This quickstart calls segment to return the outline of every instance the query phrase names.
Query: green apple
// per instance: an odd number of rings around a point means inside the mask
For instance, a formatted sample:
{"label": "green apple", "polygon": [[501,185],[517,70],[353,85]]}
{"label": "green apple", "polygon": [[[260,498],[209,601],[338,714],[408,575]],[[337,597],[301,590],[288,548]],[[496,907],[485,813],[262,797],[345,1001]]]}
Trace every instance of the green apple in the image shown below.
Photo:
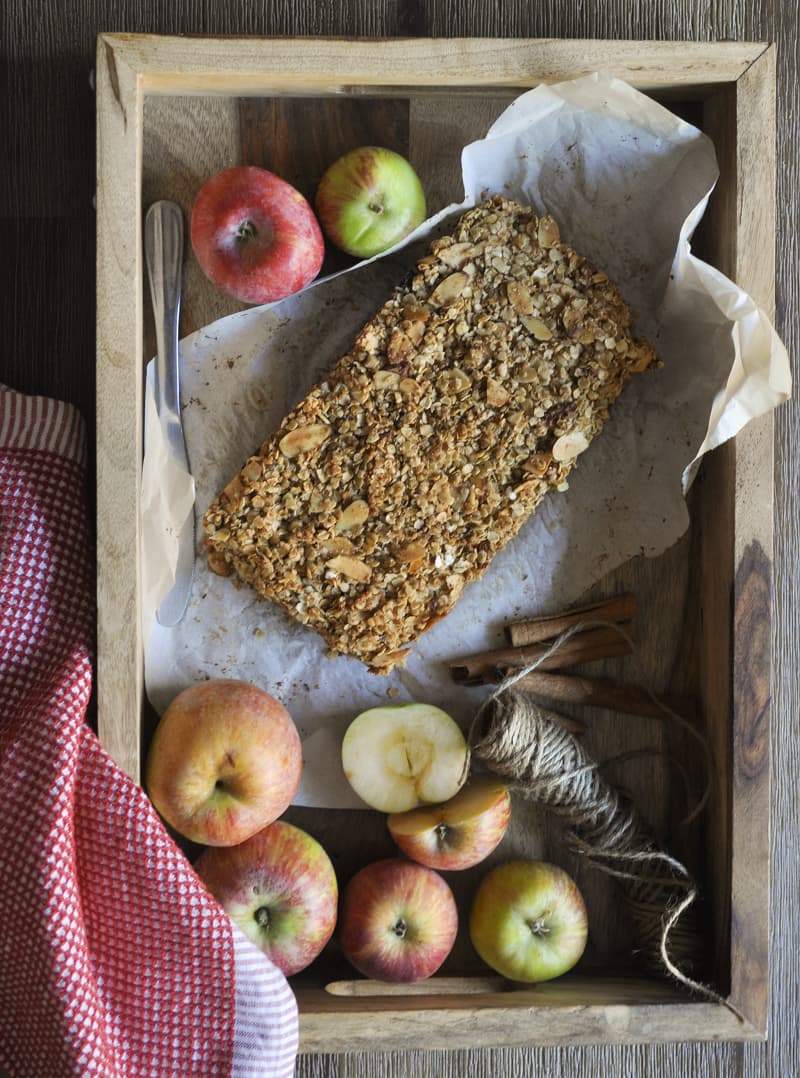
{"label": "green apple", "polygon": [[342,764],[345,775],[355,791],[367,805],[382,812],[399,814],[422,804],[440,803],[454,796],[466,778],[467,748],[465,738],[457,723],[442,709],[426,703],[409,703],[369,709],[356,717],[348,727],[342,742]]}
{"label": "green apple", "polygon": [[333,244],[347,253],[360,258],[367,258],[383,252],[404,238],[426,218],[426,202],[421,183],[411,164],[400,154],[381,147],[368,146],[355,149],[336,160],[323,175],[316,194],[315,208],[324,233]]}
{"label": "green apple", "polygon": [[560,867],[540,861],[515,860],[496,866],[482,880],[475,895],[470,913],[469,932],[473,945],[481,958],[498,973],[512,981],[534,983],[553,979],[565,973],[577,963],[584,951],[587,938],[587,915],[584,900],[574,880]]}

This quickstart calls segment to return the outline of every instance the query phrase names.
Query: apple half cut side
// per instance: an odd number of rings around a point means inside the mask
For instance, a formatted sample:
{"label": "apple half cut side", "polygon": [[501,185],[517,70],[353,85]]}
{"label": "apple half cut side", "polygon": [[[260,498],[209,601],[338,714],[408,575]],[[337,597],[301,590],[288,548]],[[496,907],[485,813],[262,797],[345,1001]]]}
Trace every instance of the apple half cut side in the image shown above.
{"label": "apple half cut side", "polygon": [[408,703],[368,709],[360,714],[350,723],[342,741],[342,764],[345,775],[355,792],[370,807],[386,813],[404,812],[421,804],[443,802],[454,796],[466,778],[467,748],[464,736],[457,723],[442,709],[426,703]]}
{"label": "apple half cut side", "polygon": [[195,871],[235,924],[288,977],[311,964],[331,938],[337,921],[338,885],[333,865],[321,844],[305,831],[284,821],[276,821],[236,847],[208,847],[194,864]]}
{"label": "apple half cut side", "polygon": [[587,942],[587,910],[582,896],[572,877],[559,866],[540,861],[515,860],[497,866],[489,871],[478,886],[470,912],[469,931],[471,941],[481,959],[498,973],[513,982],[536,983],[559,977],[573,967],[582,956]]}
{"label": "apple half cut side", "polygon": [[387,826],[400,851],[417,862],[438,870],[462,870],[478,864],[497,848],[507,830],[511,814],[511,799],[507,786],[497,777],[482,774],[473,776],[455,796],[443,804],[419,807],[405,812],[388,815]]}

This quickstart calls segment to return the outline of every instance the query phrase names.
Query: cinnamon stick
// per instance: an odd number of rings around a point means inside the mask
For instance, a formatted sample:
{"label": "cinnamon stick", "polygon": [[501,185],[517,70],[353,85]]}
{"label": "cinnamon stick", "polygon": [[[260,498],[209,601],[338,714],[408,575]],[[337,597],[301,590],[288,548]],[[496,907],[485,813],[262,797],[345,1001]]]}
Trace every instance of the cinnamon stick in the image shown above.
{"label": "cinnamon stick", "polygon": [[[624,625],[629,640],[613,629],[604,627],[577,633],[562,644],[555,654],[543,660],[538,669],[543,670],[554,669],[631,653],[631,626]],[[497,670],[519,668],[540,659],[550,648],[552,641],[545,641],[524,646],[495,649],[461,658],[449,664],[455,681],[465,684],[478,684],[488,680],[495,680]]]}
{"label": "cinnamon stick", "polygon": [[[597,707],[621,713],[650,718],[662,719],[666,717],[664,706],[689,721],[697,717],[697,703],[691,698],[668,695],[656,696],[635,685],[626,684],[609,679],[595,679],[581,676],[542,672],[538,670],[526,675],[515,684],[514,688],[554,701]],[[497,676],[502,679],[503,671]]]}
{"label": "cinnamon stick", "polygon": [[627,623],[633,619],[636,609],[636,596],[632,593],[621,593],[620,595],[555,614],[541,616],[512,623],[506,627],[506,636],[513,647],[521,647],[554,639],[568,629],[584,620],[600,620]]}

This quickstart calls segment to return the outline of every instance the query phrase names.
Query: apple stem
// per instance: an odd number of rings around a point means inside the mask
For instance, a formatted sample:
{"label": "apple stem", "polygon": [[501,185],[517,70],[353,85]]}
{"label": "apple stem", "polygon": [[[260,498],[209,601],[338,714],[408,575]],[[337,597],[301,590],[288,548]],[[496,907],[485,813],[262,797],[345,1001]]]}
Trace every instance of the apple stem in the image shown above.
{"label": "apple stem", "polygon": [[256,227],[252,220],[248,219],[241,224],[237,230],[236,235],[236,240],[241,243],[250,241],[255,238],[258,234]]}
{"label": "apple stem", "polygon": [[394,934],[400,938],[404,938],[408,929],[407,922],[403,918],[399,918],[393,927]]}
{"label": "apple stem", "polygon": [[267,907],[259,907],[256,911],[254,915],[255,920],[259,927],[268,929],[270,920],[269,911]]}

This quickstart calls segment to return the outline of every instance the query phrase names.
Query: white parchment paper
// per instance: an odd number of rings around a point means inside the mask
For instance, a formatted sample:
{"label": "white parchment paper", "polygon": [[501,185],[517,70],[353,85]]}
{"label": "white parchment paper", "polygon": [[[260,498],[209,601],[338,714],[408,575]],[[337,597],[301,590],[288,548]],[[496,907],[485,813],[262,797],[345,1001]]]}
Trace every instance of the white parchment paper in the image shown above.
{"label": "white parchment paper", "polygon": [[[194,586],[187,615],[178,627],[166,630],[153,619],[174,565],[175,531],[186,511],[187,482],[164,471],[157,423],[149,422],[143,475],[152,501],[144,507],[146,690],[159,713],[183,686],[205,677],[241,677],[261,685],[283,701],[299,726],[304,746],[303,782],[296,803],[330,807],[361,806],[341,773],[339,746],[345,727],[358,712],[381,703],[421,699],[438,705],[466,724],[485,690],[454,685],[445,661],[497,645],[499,628],[512,619],[565,606],[614,567],[639,554],[658,555],[679,538],[688,525],[684,495],[701,454],[735,435],[745,423],[788,399],[791,383],[787,353],[762,310],[740,288],[691,253],[690,240],[718,175],[713,145],[702,133],[621,81],[592,76],[527,92],[513,102],[481,140],[465,147],[462,156],[464,199],[429,220],[399,249],[322,282],[282,303],[241,312],[198,331],[181,343],[183,413],[196,497],[198,548]],[[610,275],[636,313],[638,331],[651,339],[664,359],[663,369],[634,378],[616,404],[606,428],[572,471],[568,493],[551,494],[479,581],[467,586],[454,612],[420,638],[405,667],[387,677],[370,674],[357,659],[326,657],[323,641],[245,588],[209,572],[202,551],[201,517],[212,499],[283,417],[330,368],[419,255],[419,243],[489,193],[501,193],[556,217],[564,239]]]}

